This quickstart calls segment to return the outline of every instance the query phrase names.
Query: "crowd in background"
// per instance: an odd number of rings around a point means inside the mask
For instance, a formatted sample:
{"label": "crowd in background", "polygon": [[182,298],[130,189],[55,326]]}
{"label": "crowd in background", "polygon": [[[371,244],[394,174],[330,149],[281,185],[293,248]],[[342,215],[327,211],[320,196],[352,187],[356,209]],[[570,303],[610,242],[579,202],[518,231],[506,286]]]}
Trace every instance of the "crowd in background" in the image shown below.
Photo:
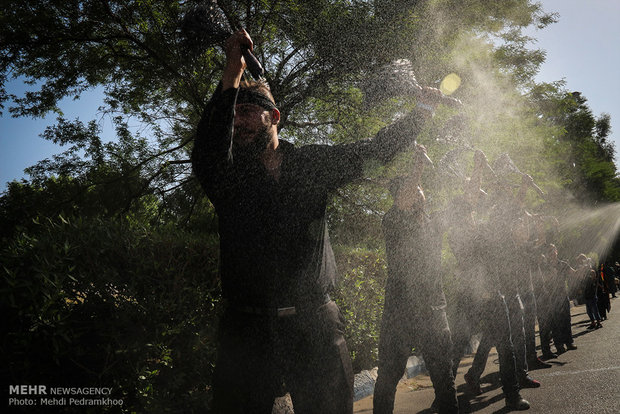
{"label": "crowd in background", "polygon": [[597,329],[602,327],[602,321],[607,319],[607,315],[611,309],[611,298],[617,298],[616,294],[619,282],[618,273],[620,266],[619,262],[610,262],[604,263],[599,266],[594,266],[591,259],[582,254],[577,258],[576,263],[577,272],[578,277],[573,281],[573,296],[576,303],[585,304],[588,316],[591,322],[587,329]]}
{"label": "crowd in background", "polygon": [[[599,329],[610,310],[610,297],[616,297],[616,268],[610,264],[595,266],[593,260],[584,254],[578,255],[572,263],[559,257],[555,243],[559,238],[559,222],[556,217],[531,213],[525,205],[529,190],[544,195],[530,175],[519,172],[521,184],[514,184],[514,165],[507,154],[502,154],[491,167],[483,151],[474,151],[474,168],[470,177],[465,179],[462,193],[454,198],[443,211],[427,214],[425,193],[421,186],[423,165],[429,164],[424,146],[417,145],[416,163],[410,175],[393,179],[390,189],[394,202],[383,221],[388,267],[385,306],[379,343],[379,368],[374,400],[374,413],[392,413],[396,385],[402,374],[410,349],[416,347],[425,360],[435,391],[434,412],[455,414],[459,410],[454,383],[460,361],[469,348],[474,335],[480,339],[472,365],[465,375],[467,393],[474,395],[482,394],[480,380],[492,346],[497,348],[501,384],[507,407],[514,410],[526,410],[531,405],[519,395],[522,388],[539,388],[542,384],[530,375],[532,370],[551,368],[549,361],[568,351],[577,349],[573,336],[570,301],[586,305],[591,322],[587,329]],[[444,234],[456,259],[456,273],[449,296],[443,296],[442,277],[438,272]],[[538,324],[541,355],[537,353],[536,324]]]}

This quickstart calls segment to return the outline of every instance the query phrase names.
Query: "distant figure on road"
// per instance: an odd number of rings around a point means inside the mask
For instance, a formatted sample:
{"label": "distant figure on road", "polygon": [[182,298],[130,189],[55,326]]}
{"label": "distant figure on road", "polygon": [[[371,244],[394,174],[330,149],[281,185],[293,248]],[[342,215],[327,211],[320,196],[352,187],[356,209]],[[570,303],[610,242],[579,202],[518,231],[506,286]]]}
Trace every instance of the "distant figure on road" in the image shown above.
{"label": "distant figure on road", "polygon": [[589,269],[588,276],[583,283],[583,296],[585,300],[587,314],[591,322],[587,329],[597,329],[602,327],[601,321],[601,317],[598,310],[598,297],[597,295],[599,282],[597,272],[593,269]]}
{"label": "distant figure on road", "polygon": [[602,320],[606,320],[608,311],[610,311],[610,300],[606,272],[603,264],[600,265],[600,270],[598,275],[599,281],[597,292],[597,297],[598,309],[600,316]]}
{"label": "distant figure on road", "polygon": [[607,289],[612,298],[616,298],[616,290],[617,292],[616,283],[616,268],[609,262],[605,267],[606,283]]}

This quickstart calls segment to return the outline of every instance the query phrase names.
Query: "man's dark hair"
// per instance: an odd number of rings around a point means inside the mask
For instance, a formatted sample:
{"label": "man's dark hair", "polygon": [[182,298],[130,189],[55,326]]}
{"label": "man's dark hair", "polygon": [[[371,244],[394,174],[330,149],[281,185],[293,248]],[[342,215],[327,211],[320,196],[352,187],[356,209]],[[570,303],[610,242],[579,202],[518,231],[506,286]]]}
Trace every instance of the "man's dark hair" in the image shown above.
{"label": "man's dark hair", "polygon": [[240,89],[242,89],[261,94],[265,96],[275,105],[275,101],[270,89],[269,85],[266,81],[262,80],[257,81],[251,80],[243,80],[240,84]]}
{"label": "man's dark hair", "polygon": [[397,176],[390,181],[388,188],[389,192],[393,199],[395,199],[400,189],[404,184],[406,180],[406,176]]}

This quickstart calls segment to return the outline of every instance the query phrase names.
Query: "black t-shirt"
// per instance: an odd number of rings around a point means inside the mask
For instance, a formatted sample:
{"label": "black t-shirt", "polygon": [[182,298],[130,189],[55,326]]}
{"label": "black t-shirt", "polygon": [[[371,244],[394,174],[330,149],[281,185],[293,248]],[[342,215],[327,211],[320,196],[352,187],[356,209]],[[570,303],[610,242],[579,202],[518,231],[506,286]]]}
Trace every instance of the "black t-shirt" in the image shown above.
{"label": "black t-shirt", "polygon": [[541,269],[544,276],[547,289],[552,299],[558,300],[562,300],[568,297],[567,285],[568,277],[572,275],[572,269],[567,261],[560,260],[553,262],[547,260],[542,262]]}
{"label": "black t-shirt", "polygon": [[480,299],[486,299],[496,296],[499,291],[500,285],[497,272],[490,268],[493,251],[489,243],[488,226],[480,221],[475,222],[472,216],[473,206],[462,197],[457,197],[452,201],[445,215],[447,219],[447,224],[449,228],[448,239],[450,247],[457,261],[457,280],[459,291],[467,300]]}
{"label": "black t-shirt", "polygon": [[443,292],[441,276],[441,232],[434,225],[426,214],[419,210],[401,210],[393,206],[384,216],[382,223],[386,246],[386,254],[388,266],[388,284],[395,283],[407,290],[400,296],[413,299],[416,304],[440,307],[445,306],[445,297]]}
{"label": "black t-shirt", "polygon": [[588,276],[582,283],[583,283],[583,295],[585,300],[592,300],[596,298],[597,296],[597,290],[598,286],[597,281]]}
{"label": "black t-shirt", "polygon": [[334,284],[336,268],[327,230],[325,213],[330,191],[362,176],[367,162],[374,159],[384,163],[413,142],[422,120],[417,113],[411,113],[396,123],[381,130],[374,139],[342,145],[312,145],[297,147],[281,139],[277,150],[282,154],[279,181],[272,178],[256,157],[244,156],[243,152],[236,150],[232,143],[232,128],[237,89],[228,89],[222,93],[218,87],[198,126],[192,157],[194,172],[215,208],[219,219],[220,253],[220,272],[224,297],[233,302],[259,306],[292,306],[304,303],[321,301]]}

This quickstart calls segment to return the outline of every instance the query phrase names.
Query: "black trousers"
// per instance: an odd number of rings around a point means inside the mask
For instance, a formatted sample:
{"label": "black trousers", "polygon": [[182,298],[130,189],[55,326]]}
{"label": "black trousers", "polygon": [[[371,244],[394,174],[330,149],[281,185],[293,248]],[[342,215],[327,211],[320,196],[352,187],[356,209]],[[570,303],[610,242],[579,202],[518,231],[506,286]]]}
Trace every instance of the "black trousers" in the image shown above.
{"label": "black trousers", "polygon": [[556,347],[573,343],[570,308],[570,303],[567,297],[562,297],[554,301],[555,305],[552,314],[551,328],[555,345]]}
{"label": "black trousers", "polygon": [[407,361],[413,347],[420,351],[434,387],[436,398],[436,405],[440,413],[458,413],[458,403],[451,362],[452,345],[450,331],[444,308],[434,308],[427,304],[427,298],[405,298],[397,288],[390,289],[389,284],[386,288],[386,298],[380,332],[378,361],[378,374],[373,397],[373,414],[393,413],[396,386],[404,373]]}
{"label": "black trousers", "polygon": [[[553,325],[551,316],[547,313],[539,313],[538,317],[539,325],[539,329],[541,348],[543,355],[551,354],[551,349],[550,345],[553,334],[552,327]],[[557,344],[559,342],[553,341]]]}
{"label": "black trousers", "polygon": [[[453,367],[457,367],[465,353],[466,348],[473,334],[478,332],[471,329],[478,326],[483,338],[487,337],[488,341],[486,347],[490,344],[495,345],[498,353],[500,377],[505,398],[510,399],[519,395],[519,390],[515,357],[515,351],[511,337],[511,323],[507,304],[504,295],[499,295],[483,300],[477,299],[478,306],[472,306],[473,300],[463,298],[462,302],[467,302],[458,310],[459,320],[457,325],[453,324],[453,335],[455,349],[453,363]],[[463,323],[465,319],[469,319],[469,323]]]}
{"label": "black trousers", "polygon": [[551,353],[550,343],[552,339],[556,348],[573,343],[570,309],[570,303],[566,297],[552,297],[547,301],[546,306],[540,307],[541,311],[538,316],[541,347],[543,354]]}
{"label": "black trousers", "polygon": [[[517,378],[525,378],[528,374],[528,369],[526,355],[526,339],[524,327],[524,307],[519,296],[517,295],[506,298],[510,321],[510,334],[514,348],[515,360],[515,366]],[[495,334],[490,335],[483,333],[471,367],[468,371],[468,376],[478,382],[485,368],[491,348],[498,345],[498,339],[502,336],[501,331],[499,335]]]}
{"label": "black trousers", "polygon": [[241,312],[231,308],[226,311],[221,322],[218,355],[214,374],[212,412],[224,414],[271,413],[274,399],[289,390],[296,414],[314,413],[319,414],[328,413],[339,414],[353,412],[353,378],[350,358],[343,334],[344,326],[342,316],[336,304],[331,301],[319,307],[287,316],[263,316]]}
{"label": "black trousers", "polygon": [[597,304],[601,318],[607,318],[607,309],[610,302],[609,294],[607,292],[603,292],[599,291],[598,294],[598,300]]}
{"label": "black trousers", "polygon": [[521,294],[521,299],[523,303],[523,322],[525,338],[526,354],[526,359],[531,362],[537,358],[535,332],[535,328],[537,316],[537,305],[534,292],[530,290]]}
{"label": "black trousers", "polygon": [[539,330],[541,349],[543,355],[547,355],[551,353],[550,343],[552,339],[556,346],[561,343],[561,336],[554,322],[555,303],[554,302],[553,297],[545,288],[540,287],[536,290],[537,316],[539,326]]}

